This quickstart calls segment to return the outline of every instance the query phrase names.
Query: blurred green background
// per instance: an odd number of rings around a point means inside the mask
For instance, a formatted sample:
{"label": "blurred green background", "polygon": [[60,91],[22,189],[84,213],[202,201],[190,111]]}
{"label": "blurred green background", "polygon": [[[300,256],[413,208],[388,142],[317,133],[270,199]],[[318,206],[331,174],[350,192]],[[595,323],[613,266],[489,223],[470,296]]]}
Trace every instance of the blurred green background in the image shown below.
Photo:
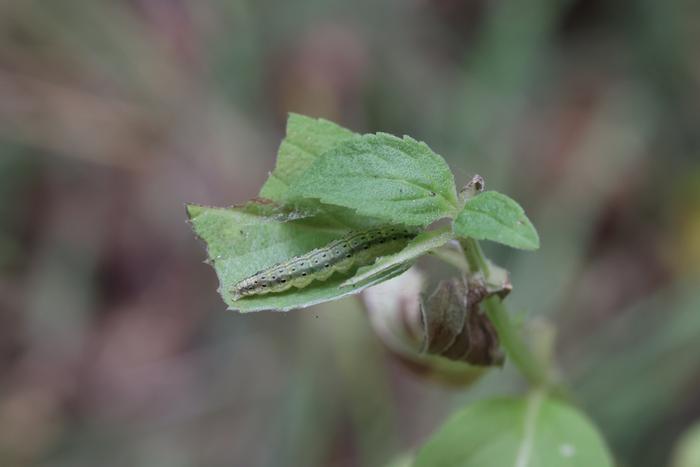
{"label": "blurred green background", "polygon": [[[9,0],[0,2],[0,466],[379,466],[422,443],[453,410],[477,398],[521,392],[525,386],[510,366],[494,371],[470,389],[448,388],[408,371],[387,352],[374,334],[359,300],[349,299],[291,313],[225,313],[214,271],[202,262],[205,252],[185,222],[184,201],[226,206],[254,197],[273,165],[288,111],[329,118],[359,132],[384,131],[421,138],[448,160],[460,186],[478,171],[489,186],[519,200],[541,233],[542,249],[533,254],[486,246],[489,255],[511,270],[515,289],[508,302],[522,320],[548,318],[558,327],[557,361],[578,402],[604,432],[621,466],[666,466],[677,439],[700,415],[700,6],[692,0],[532,0],[245,1],[230,0]],[[429,260],[422,266],[436,277],[451,272]]]}

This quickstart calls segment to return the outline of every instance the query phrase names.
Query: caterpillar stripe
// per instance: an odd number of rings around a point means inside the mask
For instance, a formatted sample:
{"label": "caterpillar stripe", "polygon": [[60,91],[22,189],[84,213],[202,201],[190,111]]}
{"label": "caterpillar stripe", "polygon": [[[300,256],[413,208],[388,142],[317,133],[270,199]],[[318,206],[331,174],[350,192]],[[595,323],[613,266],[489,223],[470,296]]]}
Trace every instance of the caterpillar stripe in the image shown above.
{"label": "caterpillar stripe", "polygon": [[336,272],[348,272],[351,268],[371,264],[378,257],[398,252],[412,239],[417,235],[416,231],[398,227],[386,227],[368,230],[352,232],[346,236],[332,242],[325,246],[276,264],[238,282],[230,290],[234,301],[246,296],[284,292],[292,287],[303,288],[316,280],[325,281]]}

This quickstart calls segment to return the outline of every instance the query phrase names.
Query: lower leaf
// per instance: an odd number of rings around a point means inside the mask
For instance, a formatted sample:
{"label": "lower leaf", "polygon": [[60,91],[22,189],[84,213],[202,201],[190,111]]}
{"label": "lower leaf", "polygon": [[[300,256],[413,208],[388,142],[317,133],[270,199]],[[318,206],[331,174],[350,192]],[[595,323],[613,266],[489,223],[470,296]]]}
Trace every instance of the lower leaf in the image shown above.
{"label": "lower leaf", "polygon": [[528,398],[502,398],[482,401],[469,406],[452,417],[426,444],[417,455],[415,467],[611,467],[613,463],[611,456],[602,438],[590,421],[573,407],[548,397],[543,392],[533,392]]}

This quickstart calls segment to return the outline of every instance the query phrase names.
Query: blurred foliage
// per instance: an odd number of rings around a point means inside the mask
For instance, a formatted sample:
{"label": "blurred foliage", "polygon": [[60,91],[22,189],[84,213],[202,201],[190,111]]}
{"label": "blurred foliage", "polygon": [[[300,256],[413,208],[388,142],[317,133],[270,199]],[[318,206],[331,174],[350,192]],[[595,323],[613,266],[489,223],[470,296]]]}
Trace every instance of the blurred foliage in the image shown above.
{"label": "blurred foliage", "polygon": [[[508,0],[317,1],[171,0],[24,0],[0,4],[0,465],[16,466],[315,466],[378,466],[423,443],[450,412],[476,397],[517,392],[522,386],[509,367],[490,373],[466,392],[446,388],[403,369],[379,344],[358,301],[350,299],[299,312],[239,315],[225,312],[216,291],[216,279],[184,220],[184,201],[223,206],[254,197],[270,171],[289,111],[327,118],[358,132],[381,131],[417,137],[446,158],[461,187],[477,171],[491,187],[520,201],[540,233],[541,250],[525,254],[492,245],[487,254],[512,272],[512,302],[523,315],[543,315],[557,323],[557,361],[581,406],[604,431],[620,466],[655,467],[668,464],[679,436],[699,417],[700,269],[700,57],[700,5],[694,1]],[[427,260],[419,265],[434,284],[451,272]]]}
{"label": "blurred foliage", "polygon": [[700,464],[700,425],[696,424],[686,433],[683,435],[674,452],[673,461],[673,467],[692,467]]}

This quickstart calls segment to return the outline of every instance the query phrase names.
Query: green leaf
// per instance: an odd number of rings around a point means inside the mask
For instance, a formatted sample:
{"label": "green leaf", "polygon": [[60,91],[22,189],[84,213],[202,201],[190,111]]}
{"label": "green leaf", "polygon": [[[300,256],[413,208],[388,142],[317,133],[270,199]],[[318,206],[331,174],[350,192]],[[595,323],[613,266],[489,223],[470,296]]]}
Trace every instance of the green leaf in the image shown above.
{"label": "green leaf", "polygon": [[326,281],[317,281],[302,289],[294,288],[282,293],[253,296],[234,301],[229,292],[234,284],[264,268],[324,245],[347,234],[349,230],[345,225],[336,222],[326,216],[300,217],[298,213],[286,211],[273,205],[256,203],[251,203],[243,207],[225,208],[215,208],[189,204],[186,209],[195,233],[206,243],[209,257],[208,262],[214,267],[220,283],[219,292],[229,308],[245,312],[274,309],[283,311],[304,307],[356,293],[370,286],[393,277],[405,271],[409,266],[402,266],[386,271],[381,275],[361,282],[352,288],[340,288],[340,284],[352,276],[355,271],[351,271],[347,274],[336,274]]}
{"label": "green leaf", "polygon": [[682,437],[680,441],[674,450],[672,466],[675,467],[695,467],[700,466],[700,423],[697,423],[687,431]]}
{"label": "green leaf", "polygon": [[350,208],[363,215],[379,219],[388,224],[401,224],[426,226],[437,219],[455,214],[458,205],[453,176],[444,160],[423,143],[406,136],[402,139],[388,134],[380,133],[353,137],[335,146],[314,162],[307,171],[291,184],[289,196],[296,200],[314,197],[324,203]]}
{"label": "green leaf", "polygon": [[312,163],[324,153],[341,143],[357,135],[357,134],[332,122],[322,119],[316,119],[301,115],[290,113],[287,123],[287,133],[279,148],[276,167],[260,191],[260,197],[274,201],[281,205],[289,205],[299,210],[316,213],[326,217],[349,228],[362,230],[386,224],[378,220],[357,215],[353,210],[338,206],[322,205],[316,200],[308,199],[298,199],[293,203],[289,198],[288,193],[290,185],[309,168]]}
{"label": "green leaf", "polygon": [[527,398],[502,398],[478,402],[464,409],[449,420],[418,453],[414,467],[613,467],[612,459],[600,435],[587,419],[572,407],[546,397],[537,391]]}
{"label": "green leaf", "polygon": [[340,287],[348,287],[355,286],[365,281],[373,278],[379,274],[396,266],[405,264],[409,266],[420,256],[442,246],[452,239],[453,235],[451,231],[447,229],[442,229],[433,231],[425,232],[420,234],[407,245],[404,249],[397,253],[379,258],[374,264],[360,268],[356,275],[342,283]]}
{"label": "green leaf", "polygon": [[287,199],[287,193],[289,185],[308,169],[319,156],[357,134],[332,122],[322,119],[316,119],[290,112],[288,119],[286,136],[279,147],[276,168],[261,189],[260,196],[284,204]]}
{"label": "green leaf", "polygon": [[476,196],[468,201],[455,220],[453,226],[456,235],[462,237],[469,237],[479,240],[489,240],[507,245],[516,248],[528,250],[535,250],[539,248],[539,238],[537,232],[518,203],[505,195],[494,191],[487,191]]}

